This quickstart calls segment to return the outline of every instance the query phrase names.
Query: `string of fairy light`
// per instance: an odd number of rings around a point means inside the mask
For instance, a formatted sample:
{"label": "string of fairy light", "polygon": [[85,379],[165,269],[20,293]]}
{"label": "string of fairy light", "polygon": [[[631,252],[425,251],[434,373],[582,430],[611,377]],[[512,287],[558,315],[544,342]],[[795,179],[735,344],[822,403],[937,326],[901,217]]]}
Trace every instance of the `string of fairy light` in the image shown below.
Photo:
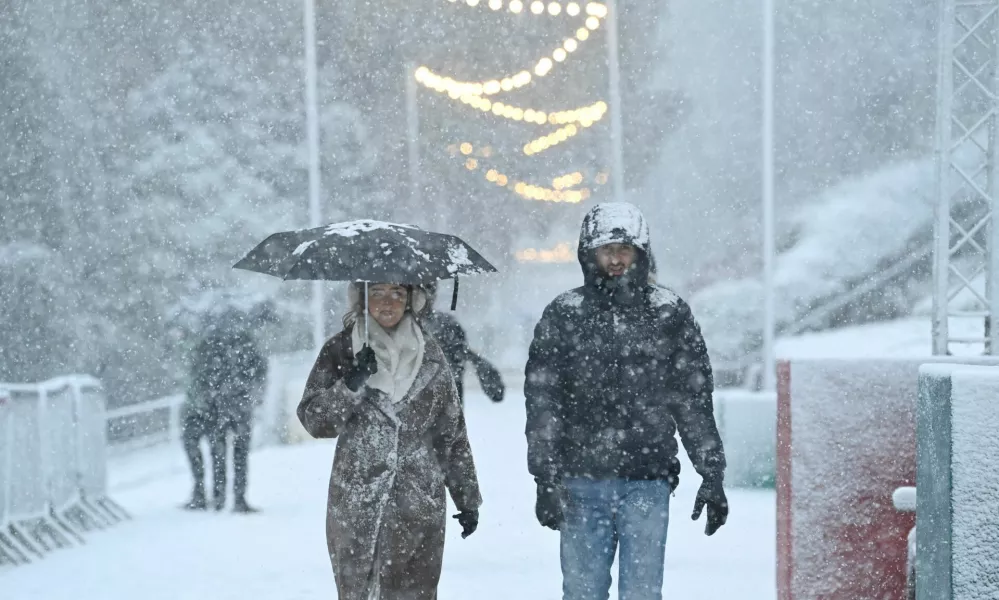
{"label": "string of fairy light", "polygon": [[[416,73],[417,81],[427,88],[442,94],[446,94],[454,100],[459,99],[464,96],[490,96],[519,89],[532,83],[535,77],[545,77],[551,72],[555,64],[564,62],[570,54],[578,49],[580,43],[590,39],[590,33],[599,29],[602,21],[607,15],[607,7],[601,3],[591,2],[586,5],[587,16],[583,26],[577,29],[573,38],[568,38],[548,55],[544,56],[537,60],[532,70],[523,69],[515,73],[478,81],[465,81],[438,74],[425,65],[419,67]],[[535,2],[531,4],[544,7],[542,2]],[[569,3],[577,7],[576,14],[578,14],[578,3]],[[549,5],[561,6],[558,2],[553,2]]]}
{"label": "string of fairy light", "polygon": [[[535,184],[513,178],[496,168],[486,168],[486,159],[492,158],[495,154],[491,146],[477,147],[468,142],[448,145],[448,150],[451,156],[462,160],[466,171],[480,172],[487,182],[507,189],[526,200],[576,204],[589,199],[592,194],[592,188],[572,189],[582,184],[586,178],[581,172],[577,171],[558,176],[553,178],[551,187]],[[600,172],[592,179],[596,185],[605,185],[608,180],[608,173]]]}
{"label": "string of fairy light", "polygon": [[[602,100],[574,108],[555,110],[521,106],[497,99],[500,95],[522,89],[546,77],[560,64],[565,62],[598,30],[608,15],[608,7],[600,2],[579,2],[504,0],[447,0],[452,4],[464,4],[471,8],[487,8],[496,13],[503,11],[516,15],[532,15],[536,17],[581,18],[581,25],[555,48],[532,63],[531,67],[480,80],[462,80],[436,71],[426,65],[418,66],[413,74],[416,82],[424,88],[487,115],[516,122],[556,128],[523,144],[519,151],[526,157],[534,157],[564,143],[602,120],[608,112],[608,104]],[[591,187],[581,187],[585,178],[581,172],[570,172],[553,178],[550,186],[519,180],[491,164],[494,152],[490,146],[475,147],[469,142],[449,145],[450,155],[461,160],[466,170],[480,174],[486,182],[508,190],[525,200],[577,204],[591,197]],[[608,178],[608,173],[598,173],[593,179],[593,184],[604,185]]]}

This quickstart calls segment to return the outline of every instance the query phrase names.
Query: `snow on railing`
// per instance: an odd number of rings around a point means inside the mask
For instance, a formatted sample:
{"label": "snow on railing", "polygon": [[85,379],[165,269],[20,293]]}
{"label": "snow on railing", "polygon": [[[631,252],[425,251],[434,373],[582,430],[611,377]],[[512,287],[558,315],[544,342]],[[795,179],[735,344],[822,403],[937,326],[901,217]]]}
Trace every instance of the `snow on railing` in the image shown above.
{"label": "snow on railing", "polygon": [[[262,395],[258,398],[255,406],[253,442],[255,447],[286,442],[286,431],[299,399],[314,358],[311,351],[272,355],[268,360],[268,374]],[[187,396],[183,394],[175,394],[154,400],[128,405],[107,411],[107,415],[110,452],[115,455],[127,454],[143,448],[164,444],[179,444],[182,432],[182,408]]]}
{"label": "snow on railing", "polygon": [[66,376],[35,384],[0,384],[0,509],[0,563],[18,564],[27,562],[52,550],[83,542],[86,533],[107,527],[129,516],[107,496],[105,401],[100,383],[90,376]]}

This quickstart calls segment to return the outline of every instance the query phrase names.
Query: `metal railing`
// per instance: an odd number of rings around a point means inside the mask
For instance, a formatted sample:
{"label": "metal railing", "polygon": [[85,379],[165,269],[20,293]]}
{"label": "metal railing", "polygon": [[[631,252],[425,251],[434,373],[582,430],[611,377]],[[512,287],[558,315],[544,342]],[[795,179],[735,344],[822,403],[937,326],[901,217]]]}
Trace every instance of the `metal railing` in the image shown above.
{"label": "metal railing", "polygon": [[0,482],[0,562],[20,565],[55,549],[83,542],[86,533],[107,527],[128,517],[127,513],[107,496],[105,401],[100,383],[89,376],[68,376],[34,384],[0,384]]}

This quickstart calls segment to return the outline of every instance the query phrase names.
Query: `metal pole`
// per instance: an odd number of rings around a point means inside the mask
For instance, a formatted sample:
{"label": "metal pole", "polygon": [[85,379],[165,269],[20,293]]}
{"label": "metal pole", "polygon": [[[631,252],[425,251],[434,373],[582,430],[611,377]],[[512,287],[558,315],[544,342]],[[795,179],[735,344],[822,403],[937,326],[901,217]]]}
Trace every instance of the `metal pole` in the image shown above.
{"label": "metal pole", "polygon": [[624,200],[625,188],[625,173],[623,157],[623,132],[621,107],[618,35],[617,1],[613,0],[607,0],[605,4],[608,10],[607,19],[607,44],[609,75],[609,96],[611,127],[612,171],[611,176],[614,186],[614,200],[620,202]]}
{"label": "metal pole", "polygon": [[988,301],[988,313],[985,324],[985,355],[999,355],[999,330],[996,320],[999,315],[999,101],[995,98],[999,90],[999,43],[993,34],[993,58],[991,66],[992,74],[991,87],[992,97],[990,101],[991,114],[989,118],[988,153],[988,192],[990,196],[989,236],[987,244],[986,270],[985,279],[986,285],[985,294]]}
{"label": "metal pole", "polygon": [[774,121],[774,0],[763,0],[762,105],[762,154],[763,158],[762,173],[763,262],[764,298],[763,351],[763,391],[776,391],[775,331],[776,327],[774,277],[775,244],[774,189],[774,149],[773,145]]}
{"label": "metal pole", "polygon": [[949,169],[951,137],[951,119],[953,104],[953,73],[952,54],[953,46],[954,0],[940,0],[939,42],[935,154],[935,191],[937,202],[934,229],[934,259],[933,280],[934,284],[932,334],[932,350],[934,355],[948,355],[949,272],[950,266],[950,198]]}
{"label": "metal pole", "polygon": [[[307,124],[308,151],[309,199],[309,217],[310,227],[317,227],[321,226],[322,214],[320,203],[320,162],[319,149],[320,137],[318,115],[317,73],[315,31],[315,13],[314,0],[304,0],[305,85],[305,97]],[[323,312],[324,300],[322,282],[316,281],[312,283],[313,345],[317,350],[322,347],[325,341],[325,320]]]}
{"label": "metal pole", "polygon": [[417,88],[415,76],[415,64],[407,63],[405,72],[406,82],[407,143],[410,184],[410,204],[414,212],[421,210],[419,205],[421,198],[419,162],[420,158],[418,145],[419,135],[419,122]]}
{"label": "metal pole", "polygon": [[369,303],[370,299],[369,292],[369,281],[364,281],[364,295],[365,295],[363,311],[364,311],[364,345],[368,345],[369,341]]}

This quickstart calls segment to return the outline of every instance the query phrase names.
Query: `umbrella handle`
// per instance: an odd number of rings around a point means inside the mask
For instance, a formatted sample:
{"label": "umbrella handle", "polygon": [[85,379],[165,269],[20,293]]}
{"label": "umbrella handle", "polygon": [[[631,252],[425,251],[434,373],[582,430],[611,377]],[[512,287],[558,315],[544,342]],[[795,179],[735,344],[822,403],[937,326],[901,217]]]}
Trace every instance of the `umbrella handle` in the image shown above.
{"label": "umbrella handle", "polygon": [[454,311],[456,309],[458,294],[458,286],[459,286],[457,274],[454,279],[453,287],[453,291],[451,303],[451,311]]}
{"label": "umbrella handle", "polygon": [[365,295],[364,302],[364,346],[368,346],[369,316],[369,299],[368,288],[369,284],[366,280],[364,283],[364,291]]}

